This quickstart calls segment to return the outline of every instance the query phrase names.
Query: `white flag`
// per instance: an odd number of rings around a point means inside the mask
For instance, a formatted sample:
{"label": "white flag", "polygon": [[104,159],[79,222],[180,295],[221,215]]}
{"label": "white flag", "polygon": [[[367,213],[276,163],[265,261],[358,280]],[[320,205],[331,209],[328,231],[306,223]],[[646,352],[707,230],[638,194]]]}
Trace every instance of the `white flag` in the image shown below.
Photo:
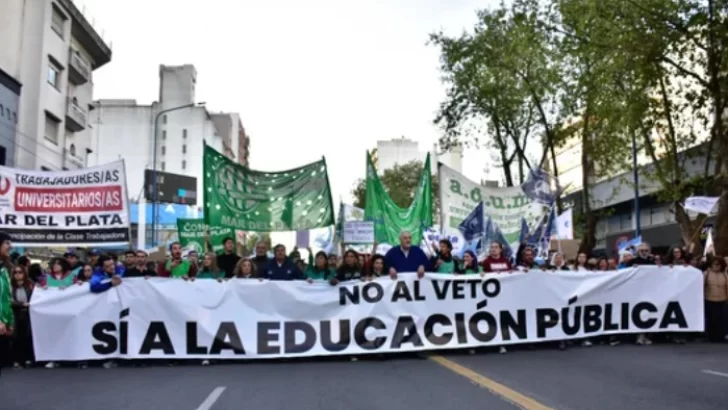
{"label": "white flag", "polygon": [[696,196],[687,198],[684,206],[686,210],[708,215],[710,215],[713,213],[717,203],[720,197],[710,197]]}
{"label": "white flag", "polygon": [[570,208],[559,215],[556,219],[557,235],[559,239],[573,240],[573,210]]}
{"label": "white flag", "polygon": [[704,256],[707,256],[709,252],[714,254],[714,245],[712,233],[712,227],[708,232],[704,252]]}

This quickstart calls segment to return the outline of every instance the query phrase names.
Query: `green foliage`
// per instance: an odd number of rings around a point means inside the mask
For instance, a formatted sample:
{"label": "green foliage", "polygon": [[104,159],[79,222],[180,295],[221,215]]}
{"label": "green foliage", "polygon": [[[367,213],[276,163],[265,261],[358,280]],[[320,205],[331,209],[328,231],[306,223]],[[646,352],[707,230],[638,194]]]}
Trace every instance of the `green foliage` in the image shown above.
{"label": "green foliage", "polygon": [[[385,170],[380,179],[387,192],[394,202],[400,207],[406,208],[411,204],[414,198],[414,194],[423,170],[424,165],[422,161],[412,161],[405,164],[397,164],[391,169]],[[353,206],[361,208],[365,208],[366,189],[366,179],[360,179],[351,193],[355,198]],[[439,180],[433,177],[432,181],[433,195],[433,221],[438,219],[440,206]]]}
{"label": "green foliage", "polygon": [[249,232],[246,238],[246,243],[244,248],[247,253],[252,253],[255,249],[256,244],[262,240],[266,245],[269,250],[273,247],[270,235],[267,233],[263,233]]}
{"label": "green foliage", "polygon": [[[548,18],[535,0],[517,0],[509,7],[502,5],[493,11],[483,10],[478,13],[478,22],[472,32],[456,37],[449,37],[441,33],[431,35],[431,43],[440,48],[443,79],[447,87],[447,99],[441,106],[435,122],[445,132],[439,143],[446,147],[454,145],[472,145],[496,149],[508,186],[515,185],[511,174],[515,159],[518,164],[519,176],[523,175],[523,168],[539,167],[545,162],[547,150],[553,144],[559,115],[553,108],[557,104],[558,64],[548,33],[539,23],[539,19]],[[528,140],[543,137],[546,144],[539,163],[532,164],[526,152]]]}

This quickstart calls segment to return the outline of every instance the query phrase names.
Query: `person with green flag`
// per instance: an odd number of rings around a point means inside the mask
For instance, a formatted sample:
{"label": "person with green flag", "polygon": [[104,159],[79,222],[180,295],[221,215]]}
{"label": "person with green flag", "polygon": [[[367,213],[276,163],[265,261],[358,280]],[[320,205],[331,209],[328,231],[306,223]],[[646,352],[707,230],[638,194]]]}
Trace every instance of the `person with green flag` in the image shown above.
{"label": "person with green flag", "polygon": [[182,245],[178,242],[173,242],[169,247],[170,255],[170,259],[163,263],[159,264],[158,271],[158,277],[167,277],[187,279],[196,275],[197,271],[197,267],[188,260],[184,260],[182,257]]}
{"label": "person with green flag", "polygon": [[312,250],[309,246],[308,251],[308,265],[305,272],[306,278],[313,280],[328,280],[335,277],[336,273],[335,269],[329,267],[328,262],[328,257],[326,253],[322,251],[320,251],[314,255]]}

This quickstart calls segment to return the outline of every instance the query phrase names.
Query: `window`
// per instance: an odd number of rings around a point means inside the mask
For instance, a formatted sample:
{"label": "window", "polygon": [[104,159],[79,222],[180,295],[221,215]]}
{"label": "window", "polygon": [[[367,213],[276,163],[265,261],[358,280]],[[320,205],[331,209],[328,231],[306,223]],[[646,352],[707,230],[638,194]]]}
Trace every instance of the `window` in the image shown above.
{"label": "window", "polygon": [[167,124],[167,115],[164,115],[163,118],[163,124]]}
{"label": "window", "polygon": [[58,137],[59,127],[60,121],[55,118],[47,113],[46,112],[45,123],[45,133],[44,135],[46,139],[55,144],[58,144]]}
{"label": "window", "polygon": [[66,17],[57,6],[53,5],[52,10],[52,14],[51,27],[61,38],[65,38],[64,37],[65,26],[67,18]]}
{"label": "window", "polygon": [[4,109],[2,104],[0,104],[0,117],[1,117],[5,116],[3,115],[4,113]]}
{"label": "window", "polygon": [[4,166],[5,164],[6,166],[6,149],[4,146],[0,146],[0,165]]}
{"label": "window", "polygon": [[76,148],[74,144],[71,144],[69,148],[69,152],[71,156],[75,156],[76,154]]}
{"label": "window", "polygon": [[6,115],[9,120],[11,119],[11,113],[10,108],[6,108]]}
{"label": "window", "polygon": [[186,169],[186,161],[184,160],[182,160],[181,167],[183,170]]}
{"label": "window", "polygon": [[17,115],[14,111],[13,114],[13,121],[16,125],[18,123],[17,116]]}
{"label": "window", "polygon": [[186,154],[187,150],[186,149],[186,145],[182,145],[182,153],[185,154]]}
{"label": "window", "polygon": [[49,61],[47,77],[47,82],[55,88],[60,90],[60,77],[62,69],[60,68],[58,64],[54,63],[53,61]]}
{"label": "window", "polygon": [[47,167],[43,166],[41,166],[41,170],[44,171],[51,171],[51,169]]}
{"label": "window", "polygon": [[66,167],[62,167],[62,170],[67,171],[70,169]]}
{"label": "window", "polygon": [[163,130],[162,133],[162,140],[166,140],[166,130]]}
{"label": "window", "polygon": [[166,153],[166,148],[167,147],[163,146],[161,148],[161,155],[165,155]]}
{"label": "window", "polygon": [[164,171],[165,169],[165,162],[161,162],[161,166],[160,167],[161,171]]}
{"label": "window", "polygon": [[183,129],[183,139],[186,139],[187,137],[187,129]]}

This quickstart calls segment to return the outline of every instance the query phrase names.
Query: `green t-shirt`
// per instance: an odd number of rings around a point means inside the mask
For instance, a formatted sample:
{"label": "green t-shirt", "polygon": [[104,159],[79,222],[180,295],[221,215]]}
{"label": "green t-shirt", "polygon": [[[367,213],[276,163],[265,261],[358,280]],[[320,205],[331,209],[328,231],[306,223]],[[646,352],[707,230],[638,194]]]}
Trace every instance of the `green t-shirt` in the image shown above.
{"label": "green t-shirt", "polygon": [[314,280],[327,280],[332,278],[336,276],[335,270],[328,268],[330,269],[321,270],[309,265],[309,266],[306,270],[305,274],[306,278]]}
{"label": "green t-shirt", "polygon": [[440,273],[453,273],[455,272],[456,264],[454,259],[447,261],[440,259],[441,263],[440,264],[437,268],[437,272]]}
{"label": "green t-shirt", "polygon": [[215,272],[203,269],[203,270],[199,271],[196,276],[199,279],[215,279],[224,278],[226,272],[222,271]]}
{"label": "green t-shirt", "polygon": [[73,285],[75,276],[70,272],[66,276],[60,279],[56,279],[54,275],[51,273],[46,276],[46,286],[50,288],[54,288],[67,287]]}
{"label": "green t-shirt", "polygon": [[165,266],[166,270],[170,272],[171,276],[177,278],[188,276],[191,264],[189,260],[182,260],[175,268],[171,269],[171,261],[167,261]]}
{"label": "green t-shirt", "polygon": [[482,266],[478,266],[476,271],[471,268],[466,269],[464,273],[465,274],[476,274],[484,272]]}

